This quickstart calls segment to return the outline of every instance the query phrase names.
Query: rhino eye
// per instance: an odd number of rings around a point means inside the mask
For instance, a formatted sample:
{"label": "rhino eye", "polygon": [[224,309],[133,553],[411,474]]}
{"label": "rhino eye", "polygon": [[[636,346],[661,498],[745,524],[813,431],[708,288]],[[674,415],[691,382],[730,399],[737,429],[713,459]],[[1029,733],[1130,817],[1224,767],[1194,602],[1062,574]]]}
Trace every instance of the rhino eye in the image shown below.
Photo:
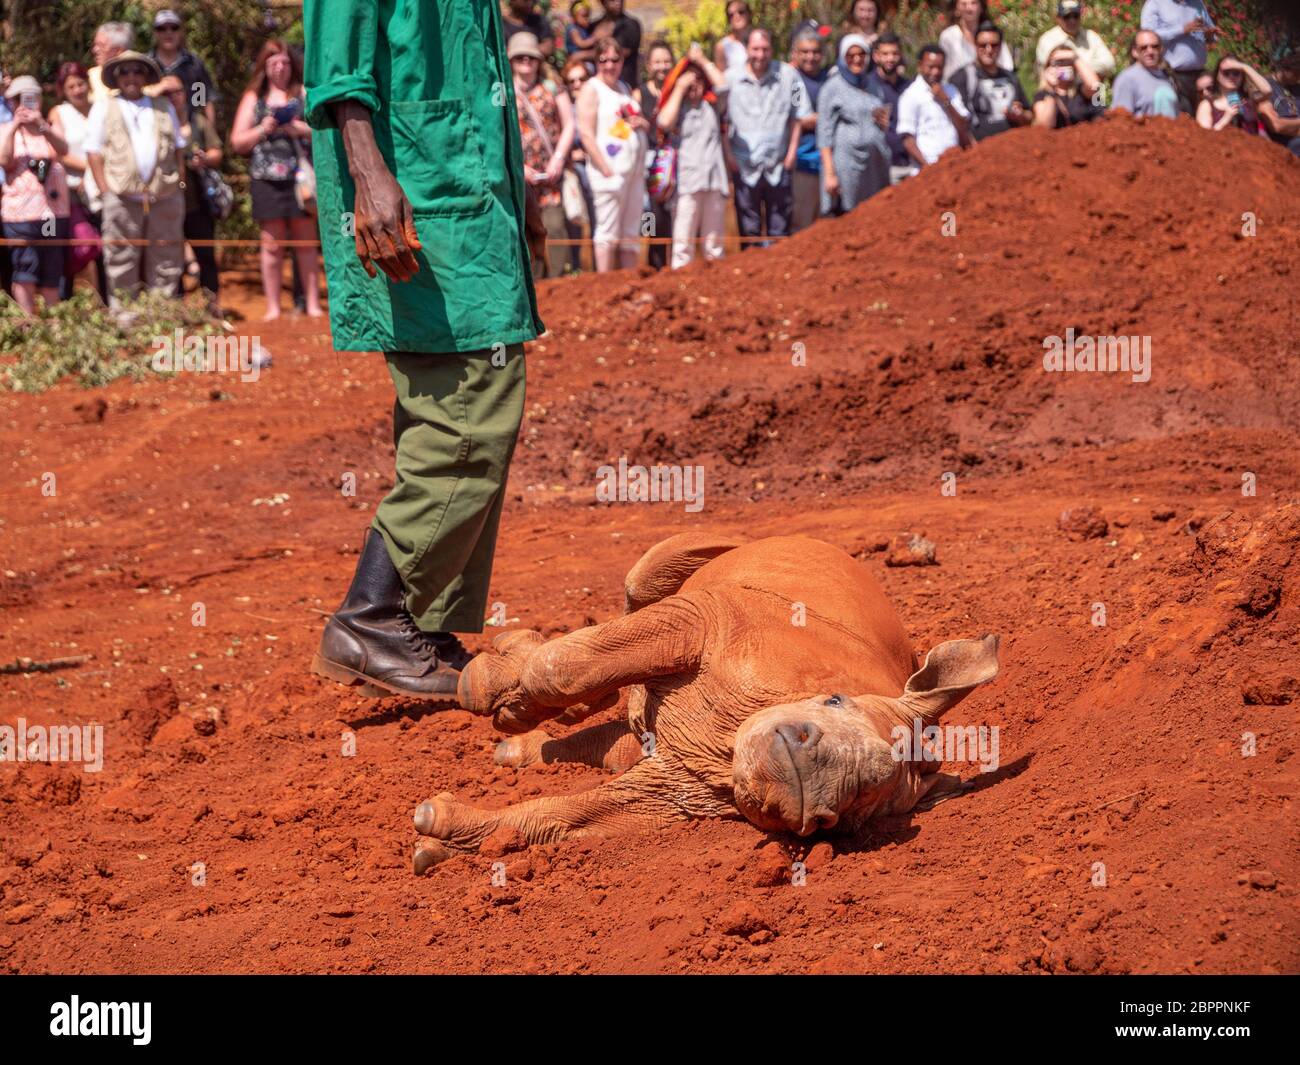
{"label": "rhino eye", "polygon": [[844,704],[844,697],[838,694],[834,694],[824,701],[824,705],[832,707],[842,707]]}

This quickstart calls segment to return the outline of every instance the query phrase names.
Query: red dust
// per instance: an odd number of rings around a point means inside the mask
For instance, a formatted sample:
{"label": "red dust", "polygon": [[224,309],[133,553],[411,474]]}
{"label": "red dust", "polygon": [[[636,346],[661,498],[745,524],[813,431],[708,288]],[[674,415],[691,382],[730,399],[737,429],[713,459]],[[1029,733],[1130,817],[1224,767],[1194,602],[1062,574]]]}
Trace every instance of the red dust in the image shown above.
{"label": "red dust", "polygon": [[[4,469],[0,660],[91,655],[78,669],[0,677],[0,724],[104,724],[105,768],[0,763],[0,970],[15,972],[1294,972],[1300,969],[1296,706],[1300,705],[1300,364],[1295,342],[1300,164],[1273,145],[1191,124],[1117,119],[1060,132],[1025,130],[1001,136],[776,247],[665,275],[586,276],[541,286],[550,335],[529,347],[529,395],[492,590],[510,623],[558,634],[619,612],[622,575],[648,545],[683,527],[814,535],[852,551],[881,579],[920,650],[944,639],[1001,632],[1003,675],[963,705],[963,721],[999,726],[1001,767],[988,775],[963,765],[972,793],[849,842],[770,837],[744,822],[693,822],[658,832],[456,857],[420,880],[409,873],[413,806],[442,790],[487,808],[594,786],[601,772],[572,766],[495,767],[488,722],[402,700],[369,701],[307,672],[324,616],[343,596],[363,531],[391,476],[390,387],[378,357],[334,354],[327,334],[302,320],[257,329],[276,363],[258,382],[196,377],[0,398]],[[596,504],[596,469],[625,455],[630,463],[701,463],[706,506]],[[1042,372],[1043,339],[1076,334],[1151,336],[1153,376]],[[897,537],[932,541],[937,565],[885,565]],[[1088,508],[1106,533],[1082,538],[1057,527],[1063,512]]]}

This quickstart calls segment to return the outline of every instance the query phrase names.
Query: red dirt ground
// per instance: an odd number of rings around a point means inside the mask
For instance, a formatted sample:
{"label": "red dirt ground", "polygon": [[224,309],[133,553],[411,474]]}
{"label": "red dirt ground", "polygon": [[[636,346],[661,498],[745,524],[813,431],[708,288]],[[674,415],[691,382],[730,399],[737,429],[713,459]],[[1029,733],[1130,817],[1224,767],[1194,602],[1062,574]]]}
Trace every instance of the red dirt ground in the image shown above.
{"label": "red dirt ground", "polygon": [[[1295,271],[1300,260],[1300,164],[1272,145],[1179,123],[1123,120],[1055,133],[1027,129],[1000,137],[781,245],[672,275],[586,277],[543,285],[543,312],[553,333],[529,348],[529,399],[492,590],[512,620],[554,634],[618,613],[623,572],[660,536],[688,527],[814,535],[856,553],[884,584],[918,648],[991,630],[1003,634],[1001,679],[964,703],[962,720],[1000,726],[1002,766],[965,798],[886,824],[855,845],[770,837],[744,822],[696,822],[649,834],[539,846],[507,858],[507,885],[492,887],[488,857],[457,857],[418,881],[409,872],[414,804],[445,789],[487,808],[596,785],[601,772],[569,766],[494,768],[491,725],[466,713],[358,697],[307,672],[324,615],[342,598],[364,527],[390,482],[389,386],[379,358],[333,354],[326,331],[300,319],[258,330],[276,363],[257,384],[194,377],[0,398],[4,470],[0,658],[93,655],[79,670],[0,677],[0,723],[102,722],[107,740],[105,769],[0,763],[0,969],[16,972],[738,972],[1298,972],[1297,708],[1300,688],[1300,382]],[[617,459],[703,463],[707,506],[596,504],[596,467]],[[1042,372],[1043,337],[1076,332],[1152,336],[1153,378]],[[938,543],[938,567],[885,568],[879,543],[906,530]],[[1103,538],[1071,540],[1056,524],[1063,509],[1094,505],[1110,525]],[[782,872],[806,855],[807,884],[793,887]],[[955,212],[957,236],[940,236],[941,212]],[[40,495],[43,472],[57,472],[57,496]],[[357,497],[339,492],[344,472],[357,473]],[[940,494],[943,473],[956,473],[957,495]],[[206,606],[206,627],[190,625],[193,603]],[[355,757],[340,755],[344,732],[356,734]],[[1257,217],[1257,236],[1242,236],[1242,213]]]}

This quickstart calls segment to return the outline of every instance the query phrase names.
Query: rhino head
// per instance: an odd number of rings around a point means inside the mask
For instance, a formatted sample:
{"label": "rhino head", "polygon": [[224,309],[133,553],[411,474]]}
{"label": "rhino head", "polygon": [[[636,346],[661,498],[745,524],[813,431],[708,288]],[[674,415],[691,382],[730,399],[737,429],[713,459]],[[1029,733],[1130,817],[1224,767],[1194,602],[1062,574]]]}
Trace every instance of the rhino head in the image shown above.
{"label": "rhino head", "polygon": [[861,817],[881,809],[894,796],[909,766],[895,755],[895,728],[932,725],[976,687],[998,675],[998,636],[989,635],[977,640],[949,641],[934,648],[899,696],[822,694],[765,709],[750,716],[737,731],[734,744],[733,773],[735,803],[745,817],[760,828],[806,836],[820,829],[831,828],[850,814]]}

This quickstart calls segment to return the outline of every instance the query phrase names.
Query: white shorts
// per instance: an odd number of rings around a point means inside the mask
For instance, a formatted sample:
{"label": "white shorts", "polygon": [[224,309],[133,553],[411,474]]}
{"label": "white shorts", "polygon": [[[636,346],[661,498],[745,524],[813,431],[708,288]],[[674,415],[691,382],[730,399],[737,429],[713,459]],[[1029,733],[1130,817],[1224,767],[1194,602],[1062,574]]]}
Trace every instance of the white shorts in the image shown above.
{"label": "white shorts", "polygon": [[[593,239],[597,245],[609,245],[629,240],[633,242],[640,241],[644,199],[644,182],[638,174],[634,174],[625,181],[619,190],[592,190],[596,216]],[[632,247],[636,244],[624,244],[623,247]]]}

